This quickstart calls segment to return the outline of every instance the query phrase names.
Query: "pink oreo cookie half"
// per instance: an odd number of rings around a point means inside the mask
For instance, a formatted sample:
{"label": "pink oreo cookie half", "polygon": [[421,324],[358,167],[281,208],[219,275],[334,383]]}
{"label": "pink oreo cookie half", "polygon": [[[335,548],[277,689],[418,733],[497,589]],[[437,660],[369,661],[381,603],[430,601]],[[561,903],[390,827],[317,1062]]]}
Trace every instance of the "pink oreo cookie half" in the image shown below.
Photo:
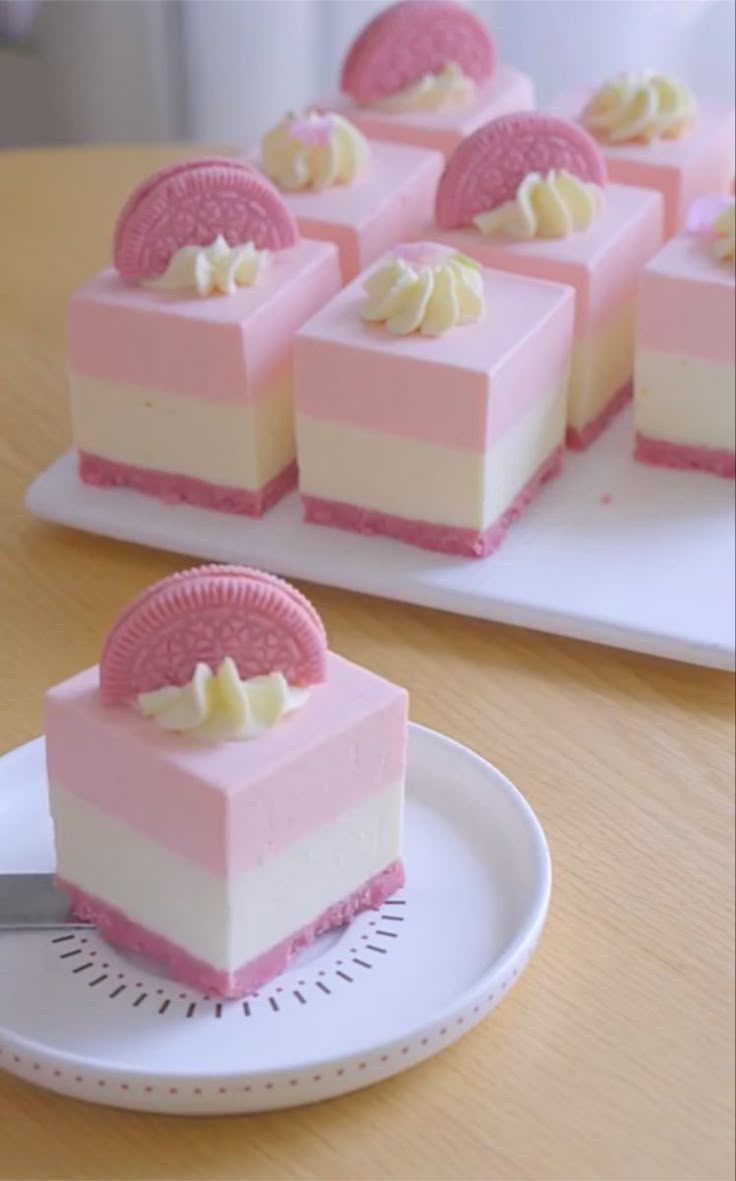
{"label": "pink oreo cookie half", "polygon": [[227,655],[235,662],[242,679],[280,671],[292,687],[318,684],[325,676],[327,644],[324,628],[317,612],[303,595],[283,580],[261,572],[238,566],[203,566],[170,576],[144,591],[123,611],[108,635],[100,658],[99,685],[102,704],[117,705],[131,702],[140,693],[189,682],[199,661],[215,669]]}
{"label": "pink oreo cookie half", "polygon": [[594,140],[578,125],[563,119],[537,112],[521,112],[492,120],[462,141],[448,161],[439,183],[435,205],[436,222],[443,230],[469,225],[477,214],[487,212],[512,199],[525,176],[532,172],[545,173],[551,170],[565,170],[585,181],[603,185],[606,180],[605,162]]}
{"label": "pink oreo cookie half", "polygon": [[114,238],[114,263],[122,278],[131,281],[154,278],[164,273],[172,256],[183,246],[209,246],[219,234],[232,246],[252,241],[256,248],[277,251],[294,244],[299,237],[296,224],[275,187],[252,166],[241,160],[216,157],[205,157],[179,163],[156,172],[140,184],[129,196],[117,220]]}
{"label": "pink oreo cookie half", "polygon": [[341,72],[340,89],[360,105],[368,105],[408,87],[426,74],[435,73],[451,63],[460,66],[464,74],[479,84],[492,74],[495,58],[493,42],[483,23],[471,12],[450,0],[401,0],[380,13],[368,23],[350,47]]}

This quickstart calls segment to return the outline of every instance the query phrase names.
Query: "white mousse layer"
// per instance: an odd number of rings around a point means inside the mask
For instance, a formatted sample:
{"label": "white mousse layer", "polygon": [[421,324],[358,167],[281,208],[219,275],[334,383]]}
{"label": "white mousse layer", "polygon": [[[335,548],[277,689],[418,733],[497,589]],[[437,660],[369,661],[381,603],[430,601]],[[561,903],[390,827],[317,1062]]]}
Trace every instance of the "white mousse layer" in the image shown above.
{"label": "white mousse layer", "polygon": [[634,389],[636,430],[647,437],[676,443],[720,449],[733,450],[736,444],[736,400],[734,396],[735,374],[734,366],[650,349],[639,349],[636,356]]}
{"label": "white mousse layer", "polygon": [[552,451],[563,442],[568,381],[566,377],[483,454],[343,424],[306,415],[297,418],[297,444],[301,492],[305,495],[336,501],[413,520],[481,530],[497,520]]}
{"label": "white mousse layer", "polygon": [[74,441],[78,449],[118,463],[187,476],[221,485],[257,491],[294,460],[291,378],[283,378],[254,403],[229,403],[105,381],[75,374],[70,376],[70,401]]}
{"label": "white mousse layer", "polygon": [[617,310],[597,332],[576,341],[573,352],[568,411],[568,425],[579,431],[599,415],[617,392],[632,379],[634,344],[634,304],[628,303]]}
{"label": "white mousse layer", "polygon": [[50,801],[56,836],[57,870],[60,876],[218,970],[235,970],[307,925],[400,857],[404,785],[400,782],[370,796],[354,809],[279,852],[255,869],[230,880],[211,874],[56,785],[50,787]]}

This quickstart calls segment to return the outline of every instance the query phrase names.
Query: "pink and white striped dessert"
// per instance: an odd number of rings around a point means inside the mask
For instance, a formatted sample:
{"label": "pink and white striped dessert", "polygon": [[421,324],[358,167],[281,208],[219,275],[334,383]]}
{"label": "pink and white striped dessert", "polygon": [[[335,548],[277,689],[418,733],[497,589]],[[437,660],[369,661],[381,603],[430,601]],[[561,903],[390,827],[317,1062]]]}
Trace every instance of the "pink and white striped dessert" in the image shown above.
{"label": "pink and white striped dessert", "polygon": [[664,202],[664,238],[668,238],[682,228],[688,207],[698,197],[714,192],[727,192],[734,173],[734,107],[711,101],[699,102],[685,83],[665,73],[648,70],[639,72],[624,71],[597,88],[574,87],[561,94],[549,108],[550,112],[581,124],[595,137],[606,162],[609,179],[615,183],[660,191]]}
{"label": "pink and white striped dessert", "polygon": [[444,161],[441,153],[403,144],[367,140],[353,123],[336,112],[312,109],[285,117],[263,137],[255,162],[276,186],[304,237],[335,243],[339,250],[343,281],[348,282],[397,242],[416,237],[431,215],[436,188]]}
{"label": "pink and white striped dessert", "polygon": [[642,462],[678,468],[698,469],[733,479],[736,474],[736,281],[734,273],[734,198],[717,196],[697,201],[689,214],[689,229],[671,239],[643,270],[637,310],[634,394],[636,433],[635,457]]}
{"label": "pink and white striped dessert", "polygon": [[321,932],[345,923],[364,909],[377,906],[402,885],[401,838],[406,752],[407,696],[404,690],[328,651],[323,628],[315,609],[294,588],[273,577],[237,567],[203,567],[170,577],[143,592],[122,614],[105,641],[100,663],[47,691],[45,702],[47,760],[59,882],[71,895],[75,914],[91,919],[111,942],[145,953],[183,984],[231,997],[248,993],[284,970],[292,956]]}
{"label": "pink and white striped dessert", "polygon": [[210,158],[188,161],[155,174],[135,189],[119,217],[115,237],[115,267],[103,270],[72,295],[67,312],[67,346],[71,419],[82,481],[102,486],[126,486],[171,501],[183,501],[231,512],[259,515],[296,484],[291,392],[294,331],[341,286],[336,248],[329,243],[300,240],[297,228],[276,190],[253,167],[236,160]]}
{"label": "pink and white striped dessert", "polygon": [[442,552],[482,558],[496,548],[508,528],[545,481],[559,470],[563,445],[574,306],[570,287],[482,269],[470,259],[433,242],[399,246],[372,271],[351,283],[298,332],[295,357],[295,406],[300,489],[307,521],[386,536]]}
{"label": "pink and white striped dessert", "polygon": [[535,111],[492,121],[460,145],[447,164],[437,192],[435,222],[425,231],[441,242],[478,260],[483,266],[568,284],[575,289],[575,330],[567,418],[567,446],[579,450],[591,444],[631,396],[634,342],[634,310],[639,273],[662,242],[662,197],[655,191],[606,183],[605,164],[594,141],[577,125]]}
{"label": "pink and white striped dessert", "polygon": [[340,83],[341,96],[328,101],[326,106],[346,116],[372,140],[385,140],[434,149],[448,156],[461,140],[492,118],[508,113],[530,109],[535,105],[534,84],[529,76],[498,61],[494,44],[483,22],[468,8],[451,0],[401,0],[383,9],[362,30],[348,50],[342,68]]}

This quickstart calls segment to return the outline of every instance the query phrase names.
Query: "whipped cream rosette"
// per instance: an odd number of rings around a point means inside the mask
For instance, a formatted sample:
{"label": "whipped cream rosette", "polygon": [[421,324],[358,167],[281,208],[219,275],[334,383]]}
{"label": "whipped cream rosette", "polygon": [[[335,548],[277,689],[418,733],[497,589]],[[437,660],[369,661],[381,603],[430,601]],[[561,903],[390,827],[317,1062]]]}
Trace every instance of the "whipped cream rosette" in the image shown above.
{"label": "whipped cream rosette", "polygon": [[686,133],[693,124],[697,114],[697,102],[688,86],[670,75],[652,70],[637,72],[623,72],[613,79],[605,83],[596,91],[583,112],[582,121],[587,130],[597,138],[613,145],[634,142],[649,143],[658,138],[675,139]]}
{"label": "whipped cream rosette", "polygon": [[320,190],[335,185],[352,184],[366,169],[370,159],[370,148],[364,136],[351,122],[335,112],[321,112],[311,110],[304,113],[287,115],[261,139],[261,164],[266,175],[281,189],[291,191],[311,188]]}
{"label": "whipped cream rosette", "polygon": [[454,327],[477,322],[484,313],[484,286],[481,272],[477,263],[449,248],[433,243],[414,243],[398,247],[374,269],[363,284],[367,297],[362,309],[363,320],[382,324],[394,335],[407,335],[417,331],[426,336],[439,336]]}

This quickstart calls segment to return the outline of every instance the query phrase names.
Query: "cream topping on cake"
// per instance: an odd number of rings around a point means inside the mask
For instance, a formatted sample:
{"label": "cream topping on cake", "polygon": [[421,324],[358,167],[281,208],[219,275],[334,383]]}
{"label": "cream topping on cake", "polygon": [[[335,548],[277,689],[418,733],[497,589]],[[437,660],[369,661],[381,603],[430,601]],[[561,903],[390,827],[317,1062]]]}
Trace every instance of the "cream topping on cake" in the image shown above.
{"label": "cream topping on cake", "polygon": [[303,114],[288,114],[273,128],[265,134],[261,142],[261,161],[264,173],[281,189],[292,191],[308,188],[321,189],[334,185],[353,183],[367,167],[370,157],[370,149],[367,141],[358,128],[337,113],[310,111]]}
{"label": "cream topping on cake", "polygon": [[199,662],[189,683],[181,686],[170,686],[137,695],[136,706],[143,715],[154,720],[165,730],[187,733],[193,737],[207,741],[222,741],[256,738],[307,701],[309,690],[290,687],[284,676],[278,672],[241,681],[236,664],[230,657],[226,657],[214,672],[206,663]]}
{"label": "cream topping on cake", "polygon": [[721,263],[735,265],[735,218],[736,202],[733,196],[711,193],[696,199],[688,208],[684,226],[688,233],[704,239],[714,259]]}
{"label": "cream topping on cake", "polygon": [[186,245],[178,249],[171,258],[165,272],[159,277],[145,281],[145,286],[165,290],[179,290],[194,289],[198,295],[205,297],[217,293],[232,295],[238,288],[255,284],[270,265],[271,257],[269,250],[257,250],[251,241],[231,247],[220,233],[210,245],[205,247]]}
{"label": "cream topping on cake", "polygon": [[466,103],[473,97],[477,88],[474,79],[466,75],[458,64],[451,62],[435,73],[427,73],[410,85],[371,104],[376,109],[392,113],[426,110],[433,111]]}
{"label": "cream topping on cake", "polygon": [[513,199],[504,202],[492,210],[478,214],[473,219],[475,226],[485,235],[501,233],[516,239],[525,240],[536,238],[557,238],[566,237],[575,231],[587,228],[599,214],[603,206],[603,192],[600,186],[580,179],[566,170],[553,170],[544,175],[534,172],[530,173],[522,180]]}
{"label": "cream topping on cake", "polygon": [[717,214],[711,225],[713,234],[712,251],[715,258],[721,262],[734,266],[736,262],[736,204],[733,200],[722,211]]}
{"label": "cream topping on cake", "polygon": [[600,139],[611,143],[640,142],[648,143],[657,138],[678,138],[690,128],[696,118],[697,104],[689,86],[666,74],[649,70],[641,72],[624,72],[600,87],[593,96],[584,111],[582,120],[587,130]]}
{"label": "cream topping on cake", "polygon": [[456,252],[431,243],[416,243],[397,247],[392,255],[379,264],[363,283],[367,298],[362,310],[362,316],[366,321],[384,323],[389,332],[398,335],[406,335],[417,331],[426,336],[438,336],[455,326],[476,322],[482,317],[484,309],[484,286],[480,269],[475,262]]}

